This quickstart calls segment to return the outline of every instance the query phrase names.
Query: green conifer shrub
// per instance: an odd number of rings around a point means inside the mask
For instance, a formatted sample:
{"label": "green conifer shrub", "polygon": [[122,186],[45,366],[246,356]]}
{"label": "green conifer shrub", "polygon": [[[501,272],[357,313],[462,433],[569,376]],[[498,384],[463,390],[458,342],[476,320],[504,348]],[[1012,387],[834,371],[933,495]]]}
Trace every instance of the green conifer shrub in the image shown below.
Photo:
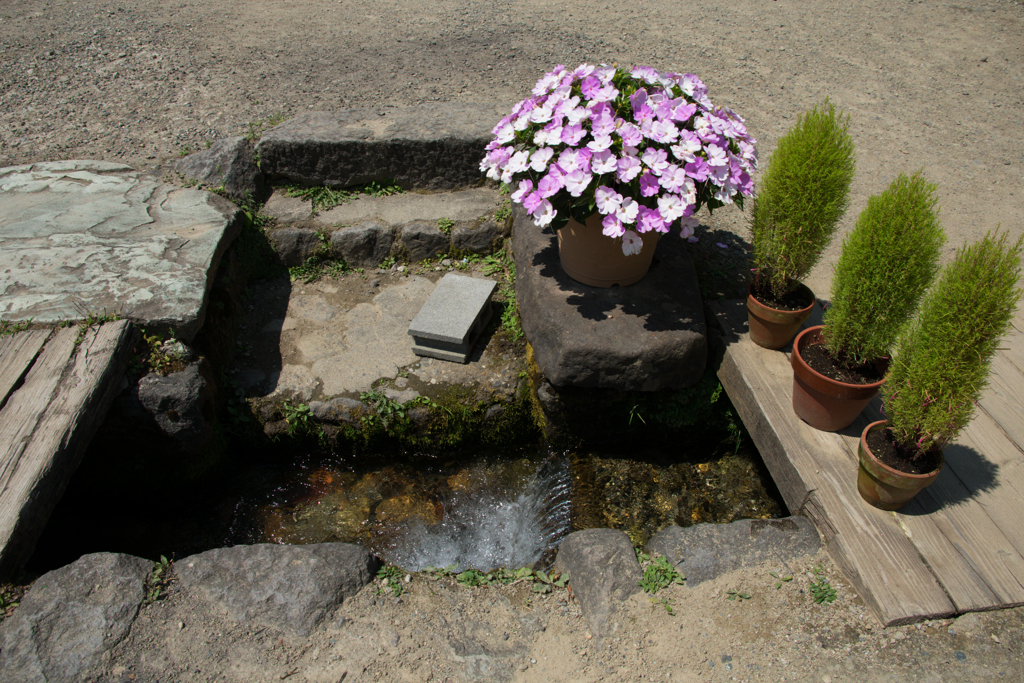
{"label": "green conifer shrub", "polygon": [[825,310],[823,335],[826,346],[835,362],[851,367],[888,357],[899,331],[914,313],[924,293],[939,270],[939,259],[945,236],[938,219],[935,185],[926,182],[919,172],[910,177],[902,173],[882,194],[871,197],[845,242],[833,276],[831,305]]}
{"label": "green conifer shrub", "polygon": [[991,362],[1002,337],[1011,326],[1022,290],[1017,287],[1020,275],[1020,260],[1024,236],[1011,243],[1005,233],[995,236],[990,233],[978,243],[958,250],[956,257],[943,271],[934,288],[926,294],[919,315],[899,334],[889,375],[883,390],[888,426],[900,447],[919,455],[949,444],[970,421],[975,405],[986,385]]}
{"label": "green conifer shrub", "polygon": [[849,118],[838,113],[827,98],[823,105],[801,115],[796,124],[780,141],[769,159],[751,215],[755,295],[779,298],[796,288],[796,281],[802,279],[814,266],[829,243],[849,202],[849,187],[855,171],[854,143],[848,132]]}

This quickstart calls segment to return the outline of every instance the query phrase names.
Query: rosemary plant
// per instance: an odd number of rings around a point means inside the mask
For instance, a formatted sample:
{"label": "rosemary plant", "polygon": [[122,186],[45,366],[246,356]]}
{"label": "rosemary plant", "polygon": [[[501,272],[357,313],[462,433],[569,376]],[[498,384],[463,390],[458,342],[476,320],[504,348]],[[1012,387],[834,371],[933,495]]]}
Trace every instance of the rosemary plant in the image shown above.
{"label": "rosemary plant", "polygon": [[900,329],[909,320],[939,269],[939,259],[945,236],[937,217],[935,187],[917,173],[910,177],[902,174],[881,194],[871,197],[845,242],[833,276],[831,305],[825,310],[823,335],[826,346],[835,362],[850,367],[888,357]]}
{"label": "rosemary plant", "polygon": [[827,98],[823,105],[801,115],[797,123],[779,142],[769,160],[752,212],[751,221],[755,294],[780,298],[796,287],[796,281],[802,279],[814,266],[829,243],[849,203],[849,187],[855,171],[854,143],[848,132],[849,118],[838,113]]}
{"label": "rosemary plant", "polygon": [[918,317],[900,333],[884,392],[884,401],[890,429],[898,444],[916,457],[933,449],[944,447],[970,422],[976,403],[986,385],[991,361],[1003,336],[1010,328],[1021,293],[1018,284],[1024,235],[1011,243],[1005,233],[997,236],[990,233],[978,243],[958,250],[956,257],[944,270],[934,288],[926,294]]}

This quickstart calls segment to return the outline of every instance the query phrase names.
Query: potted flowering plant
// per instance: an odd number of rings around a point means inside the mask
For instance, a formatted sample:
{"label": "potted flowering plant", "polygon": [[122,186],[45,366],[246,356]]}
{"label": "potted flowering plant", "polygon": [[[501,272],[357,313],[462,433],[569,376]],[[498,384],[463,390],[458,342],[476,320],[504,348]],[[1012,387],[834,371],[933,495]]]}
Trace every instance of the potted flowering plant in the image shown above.
{"label": "potted flowering plant", "polygon": [[525,208],[537,226],[558,230],[560,256],[563,268],[573,279],[596,286],[626,285],[643,278],[649,267],[657,237],[678,225],[682,236],[693,239],[697,209],[706,205],[710,211],[732,202],[740,206],[754,192],[751,175],[757,164],[755,141],[749,136],[742,118],[728,108],[713,106],[705,85],[693,74],[664,73],[643,65],[627,70],[613,66],[582,65],[573,71],[560,65],[540,79],[529,97],[518,103],[493,129],[494,137],[480,166],[488,177],[513,186],[512,200]]}
{"label": "potted flowering plant", "polygon": [[990,234],[976,244],[961,249],[923,300],[919,316],[900,332],[883,392],[887,421],[872,422],[863,430],[859,450],[858,490],[863,498],[873,506],[886,510],[897,510],[937,477],[943,464],[942,449],[968,424],[987,381],[990,365],[1004,334],[1010,329],[1021,293],[1018,286],[1024,235],[1011,244],[1005,233],[997,237]]}
{"label": "potted flowering plant", "polygon": [[751,214],[754,279],[748,291],[747,303],[750,339],[762,347],[776,349],[788,343],[812,311],[815,299],[813,294],[801,281],[812,269],[831,240],[848,205],[849,189],[855,170],[854,142],[848,132],[849,118],[838,113],[827,98],[823,105],[801,115],[796,124],[780,139],[767,164]]}
{"label": "potted flowering plant", "polygon": [[833,275],[831,303],[825,311],[823,325],[804,329],[795,339],[791,361],[794,372],[793,407],[798,416],[813,427],[826,431],[838,431],[850,425],[879,390],[898,331],[907,323],[939,269],[939,259],[945,236],[937,216],[935,188],[918,173],[910,177],[900,174],[881,195],[871,197],[845,241]]}

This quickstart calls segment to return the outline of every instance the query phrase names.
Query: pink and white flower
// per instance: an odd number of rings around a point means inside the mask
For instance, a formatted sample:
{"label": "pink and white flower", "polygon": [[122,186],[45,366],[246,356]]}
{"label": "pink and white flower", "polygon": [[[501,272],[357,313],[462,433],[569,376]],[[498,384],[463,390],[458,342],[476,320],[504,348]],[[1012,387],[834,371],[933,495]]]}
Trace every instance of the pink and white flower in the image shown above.
{"label": "pink and white flower", "polygon": [[643,246],[642,238],[635,232],[631,230],[622,232],[622,248],[623,254],[627,256],[639,254]]}

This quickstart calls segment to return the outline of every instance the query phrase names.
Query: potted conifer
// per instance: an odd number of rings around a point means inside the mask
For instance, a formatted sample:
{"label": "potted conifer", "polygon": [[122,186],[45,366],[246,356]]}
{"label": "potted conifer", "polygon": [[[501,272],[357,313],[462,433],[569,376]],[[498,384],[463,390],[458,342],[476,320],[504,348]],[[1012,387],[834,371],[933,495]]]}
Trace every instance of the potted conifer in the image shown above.
{"label": "potted conifer", "polygon": [[864,500],[885,511],[898,509],[934,480],[944,463],[942,451],[971,420],[976,404],[987,382],[990,365],[1003,336],[1010,328],[1021,293],[1018,285],[1024,236],[1011,243],[1005,233],[996,237],[990,233],[977,244],[961,249],[925,297],[918,317],[900,332],[883,393],[887,421],[874,422],[865,428],[860,441],[858,488]]}
{"label": "potted conifer", "polygon": [[854,143],[848,132],[849,117],[838,114],[827,98],[823,105],[801,115],[796,124],[779,142],[769,160],[751,215],[754,279],[748,290],[747,302],[750,336],[755,343],[766,348],[780,348],[791,340],[813,309],[814,294],[799,281],[810,272],[829,243],[849,203],[849,187],[855,171]]}
{"label": "potted conifer", "polygon": [[794,371],[793,408],[798,416],[813,427],[826,431],[838,431],[850,425],[874,396],[882,384],[890,352],[900,328],[907,323],[939,269],[939,257],[946,238],[938,221],[934,186],[917,173],[910,177],[902,174],[880,195],[871,197],[845,241],[833,275],[831,301],[824,314],[824,325],[809,328],[798,334],[790,360]]}

